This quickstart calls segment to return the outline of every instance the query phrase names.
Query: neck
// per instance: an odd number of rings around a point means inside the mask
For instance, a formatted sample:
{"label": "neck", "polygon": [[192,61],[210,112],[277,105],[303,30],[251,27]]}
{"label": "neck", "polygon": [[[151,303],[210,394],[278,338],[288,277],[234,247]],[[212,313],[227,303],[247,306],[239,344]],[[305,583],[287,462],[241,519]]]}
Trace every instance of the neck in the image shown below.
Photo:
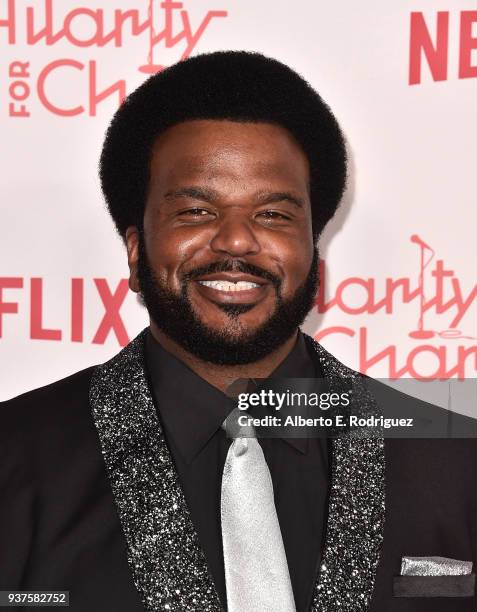
{"label": "neck", "polygon": [[280,364],[287,356],[293,348],[297,340],[298,330],[279,348],[262,359],[253,363],[241,365],[219,365],[204,361],[191,354],[161,331],[155,323],[150,321],[150,329],[153,336],[161,345],[166,350],[184,363],[199,376],[224,393],[234,381],[241,378],[267,378]]}

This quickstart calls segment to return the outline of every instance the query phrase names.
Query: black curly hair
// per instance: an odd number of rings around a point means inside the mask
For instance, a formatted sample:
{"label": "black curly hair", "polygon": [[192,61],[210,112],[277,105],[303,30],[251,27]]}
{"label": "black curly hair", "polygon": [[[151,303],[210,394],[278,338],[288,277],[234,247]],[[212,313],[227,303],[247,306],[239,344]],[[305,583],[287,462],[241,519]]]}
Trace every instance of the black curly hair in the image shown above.
{"label": "black curly hair", "polygon": [[344,137],[332,112],[314,89],[299,75],[283,63],[258,53],[239,51],[222,51],[190,57],[149,78],[127,97],[115,114],[108,128],[102,150],[99,167],[102,190],[110,213],[120,235],[124,238],[127,226],[134,225],[142,229],[144,209],[149,183],[149,171],[152,147],[158,135],[173,125],[187,120],[200,119],[230,120],[240,122],[262,122],[276,124],[288,130],[306,153],[310,166],[310,189],[313,224],[313,233],[316,238],[337,209],[346,185],[347,165]]}

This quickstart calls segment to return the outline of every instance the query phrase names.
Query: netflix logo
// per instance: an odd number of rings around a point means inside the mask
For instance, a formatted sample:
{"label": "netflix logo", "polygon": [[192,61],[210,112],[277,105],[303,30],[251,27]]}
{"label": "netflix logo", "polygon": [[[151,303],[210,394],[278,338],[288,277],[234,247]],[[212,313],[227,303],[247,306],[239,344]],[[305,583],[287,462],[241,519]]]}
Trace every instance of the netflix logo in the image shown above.
{"label": "netflix logo", "polygon": [[125,346],[130,340],[121,312],[122,307],[129,291],[128,279],[121,279],[113,288],[105,278],[96,278],[92,280],[96,293],[95,310],[99,300],[101,314],[96,323],[96,328],[91,338],[85,338],[84,328],[85,314],[85,278],[70,278],[69,299],[65,300],[66,307],[69,308],[69,324],[67,329],[62,329],[58,326],[47,326],[44,321],[47,317],[51,322],[51,316],[45,313],[44,278],[36,277],[28,279],[21,277],[0,277],[0,340],[3,336],[6,316],[18,314],[20,300],[24,307],[24,301],[20,299],[26,291],[28,297],[29,323],[29,336],[30,340],[59,341],[69,338],[72,342],[82,342],[89,341],[94,344],[104,344],[110,334],[114,336],[121,347]]}
{"label": "netflix logo", "polygon": [[[457,66],[457,79],[477,78],[477,58],[473,53],[477,48],[477,10],[452,13],[448,11],[438,11],[432,18],[426,18],[422,12],[412,12],[410,16],[409,57],[409,85],[421,84],[424,70],[428,71],[433,81],[447,81],[450,62]],[[452,56],[449,41],[449,35],[451,20],[458,20],[458,49],[457,56]]]}

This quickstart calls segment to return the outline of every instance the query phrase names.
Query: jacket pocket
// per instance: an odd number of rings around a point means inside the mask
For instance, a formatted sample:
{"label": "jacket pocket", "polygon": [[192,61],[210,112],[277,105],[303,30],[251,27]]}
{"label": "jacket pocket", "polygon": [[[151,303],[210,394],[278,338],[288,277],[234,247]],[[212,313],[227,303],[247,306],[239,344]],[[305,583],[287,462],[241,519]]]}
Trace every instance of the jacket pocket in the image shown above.
{"label": "jacket pocket", "polygon": [[396,576],[393,580],[393,593],[394,597],[472,597],[475,593],[475,573],[465,575],[439,576]]}

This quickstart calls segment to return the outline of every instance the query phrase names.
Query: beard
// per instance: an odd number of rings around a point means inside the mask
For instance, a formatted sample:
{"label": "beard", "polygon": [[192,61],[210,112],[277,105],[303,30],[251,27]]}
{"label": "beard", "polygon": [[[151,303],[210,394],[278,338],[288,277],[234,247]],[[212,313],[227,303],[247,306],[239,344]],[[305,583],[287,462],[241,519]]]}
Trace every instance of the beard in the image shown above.
{"label": "beard", "polygon": [[[148,259],[142,232],[140,232],[138,255],[138,277],[142,301],[148,312],[150,317],[160,330],[184,349],[201,360],[220,365],[242,365],[258,361],[282,346],[296,331],[303,322],[313,306],[319,284],[318,263],[319,259],[318,248],[314,247],[313,259],[306,279],[296,290],[292,297],[285,301],[281,296],[281,280],[270,272],[251,264],[237,260],[223,260],[193,270],[183,275],[181,282],[181,293],[175,294],[156,277]],[[254,304],[216,304],[227,315],[229,324],[222,329],[215,329],[210,327],[198,317],[188,296],[188,283],[204,275],[226,271],[241,272],[263,278],[272,284],[276,293],[275,307],[268,319],[255,329],[249,330],[240,323],[240,315],[254,308]]]}

